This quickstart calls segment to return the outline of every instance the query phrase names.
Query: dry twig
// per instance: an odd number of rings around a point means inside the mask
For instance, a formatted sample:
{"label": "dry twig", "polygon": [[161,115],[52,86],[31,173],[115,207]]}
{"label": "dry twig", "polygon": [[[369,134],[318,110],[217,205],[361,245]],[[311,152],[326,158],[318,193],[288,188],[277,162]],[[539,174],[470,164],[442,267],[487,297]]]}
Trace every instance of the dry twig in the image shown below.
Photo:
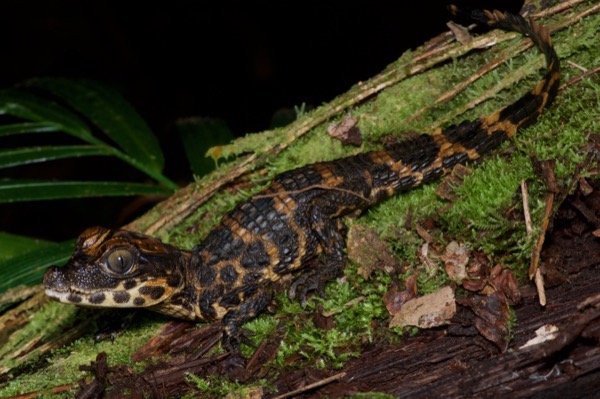
{"label": "dry twig", "polygon": [[298,389],[278,396],[272,399],[283,399],[293,397],[304,392],[320,387],[345,377],[346,376],[346,372],[342,372],[308,385],[304,387]]}

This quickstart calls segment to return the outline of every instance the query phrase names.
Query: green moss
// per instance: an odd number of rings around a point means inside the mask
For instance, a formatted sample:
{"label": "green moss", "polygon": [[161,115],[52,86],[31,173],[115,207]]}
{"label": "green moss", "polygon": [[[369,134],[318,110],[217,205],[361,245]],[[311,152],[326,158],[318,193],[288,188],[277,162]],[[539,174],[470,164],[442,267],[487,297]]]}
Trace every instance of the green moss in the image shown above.
{"label": "green moss", "polygon": [[262,388],[267,393],[275,393],[274,388],[269,385],[265,380],[261,379],[248,384],[241,384],[236,381],[232,382],[223,377],[213,376],[209,378],[202,378],[188,372],[186,379],[189,383],[195,385],[197,392],[191,392],[184,397],[192,398],[197,397],[198,392],[206,394],[210,397],[218,397],[232,399],[254,397],[252,394],[258,388]]}
{"label": "green moss", "polygon": [[327,366],[340,367],[349,357],[356,356],[355,352],[346,350],[353,344],[353,334],[349,331],[345,331],[337,328],[326,330],[322,330],[314,325],[311,314],[316,308],[317,300],[310,300],[306,309],[302,309],[297,302],[291,302],[287,297],[279,296],[282,308],[278,314],[286,316],[285,331],[275,362],[278,366],[285,366],[288,357],[300,355],[306,359],[307,363],[320,368]]}
{"label": "green moss", "polygon": [[[31,321],[13,335],[7,344],[0,349],[0,358],[4,359],[9,352],[35,340],[41,336],[53,338],[60,334],[61,330],[60,326],[67,324],[72,324],[76,314],[76,308],[72,307],[64,307],[57,303],[53,302],[47,304],[43,311],[37,312],[32,315]],[[3,366],[12,367],[16,367],[15,360],[8,360]],[[38,357],[34,357],[29,361],[35,361]]]}
{"label": "green moss", "polygon": [[[386,318],[386,311],[381,299],[388,287],[391,279],[388,275],[375,276],[369,284],[356,277],[355,271],[347,270],[348,281],[337,281],[326,286],[326,298],[311,297],[305,309],[296,301],[291,301],[285,293],[277,297],[280,308],[276,316],[264,314],[244,326],[254,332],[253,338],[256,345],[274,333],[279,321],[282,317],[286,320],[283,333],[283,339],[275,363],[281,366],[285,365],[288,358],[299,354],[315,367],[341,367],[346,360],[359,354],[350,348],[354,348],[373,339],[373,331],[372,320]],[[323,330],[314,325],[312,315],[317,312],[331,315],[335,328]]]}
{"label": "green moss", "polygon": [[[79,371],[79,365],[89,365],[91,361],[95,361],[97,354],[106,351],[109,365],[118,364],[128,364],[133,366],[134,370],[140,371],[146,366],[142,363],[132,363],[129,356],[155,334],[164,321],[156,318],[143,317],[125,330],[114,342],[107,340],[95,343],[93,331],[70,344],[52,352],[44,361],[45,365],[40,367],[34,378],[26,374],[21,375],[12,380],[0,385],[0,397],[11,396],[27,392],[45,389],[64,384],[73,384],[77,387],[76,382],[84,376],[90,376],[87,372]],[[49,313],[43,312],[38,313],[48,314],[53,313],[57,315],[64,313],[75,319],[74,310],[82,311],[76,307],[51,302]],[[47,323],[47,325],[63,326],[55,321]],[[65,397],[72,397],[72,392]]]}

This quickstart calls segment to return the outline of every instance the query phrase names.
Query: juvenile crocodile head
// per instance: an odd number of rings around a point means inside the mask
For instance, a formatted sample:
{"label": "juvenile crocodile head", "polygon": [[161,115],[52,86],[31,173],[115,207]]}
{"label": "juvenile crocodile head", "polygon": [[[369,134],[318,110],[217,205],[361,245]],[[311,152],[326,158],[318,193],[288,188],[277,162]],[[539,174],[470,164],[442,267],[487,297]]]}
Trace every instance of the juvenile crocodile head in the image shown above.
{"label": "juvenile crocodile head", "polygon": [[86,230],[80,235],[73,255],[65,266],[48,268],[44,276],[45,293],[51,298],[60,302],[85,306],[108,307],[149,307],[155,311],[171,303],[174,295],[182,290],[185,265],[189,260],[190,254],[177,248],[145,235],[124,230],[111,230],[99,227],[94,227]]}

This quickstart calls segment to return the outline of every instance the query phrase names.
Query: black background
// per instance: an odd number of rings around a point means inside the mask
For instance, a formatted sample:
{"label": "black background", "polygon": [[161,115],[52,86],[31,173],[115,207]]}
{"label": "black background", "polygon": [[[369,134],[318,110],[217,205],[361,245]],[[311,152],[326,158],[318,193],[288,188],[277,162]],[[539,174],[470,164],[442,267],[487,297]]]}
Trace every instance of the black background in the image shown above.
{"label": "black background", "polygon": [[[329,101],[358,82],[374,76],[408,49],[414,48],[443,31],[451,17],[445,6],[452,1],[392,2],[373,1],[357,3],[337,1],[305,2],[157,2],[126,3],[94,0],[90,1],[16,1],[2,4],[0,87],[8,87],[36,76],[58,76],[91,78],[116,87],[144,118],[158,137],[166,157],[166,175],[183,184],[192,179],[174,123],[177,118],[192,116],[222,117],[236,135],[268,129],[275,111],[304,103],[315,107]],[[0,204],[0,230],[58,240],[75,237],[85,227],[97,224],[115,227],[130,220],[135,214],[128,211],[132,198],[105,199],[32,202],[23,204]],[[128,166],[87,158],[74,164],[69,161],[57,161],[46,165],[3,170],[0,177],[41,177],[63,179],[89,178],[86,174],[102,177],[104,172],[122,168],[127,175]],[[518,11],[521,1],[454,1],[457,5]],[[35,134],[31,145],[37,145],[45,139]],[[10,147],[10,141],[0,141],[0,148]]]}

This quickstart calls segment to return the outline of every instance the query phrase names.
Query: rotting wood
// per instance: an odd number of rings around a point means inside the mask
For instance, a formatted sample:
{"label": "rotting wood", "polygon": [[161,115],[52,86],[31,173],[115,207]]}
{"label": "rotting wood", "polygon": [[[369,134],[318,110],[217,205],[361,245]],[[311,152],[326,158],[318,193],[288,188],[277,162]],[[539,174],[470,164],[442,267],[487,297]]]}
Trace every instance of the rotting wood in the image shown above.
{"label": "rotting wood", "polygon": [[[593,373],[600,379],[600,351],[595,346],[580,339],[585,331],[600,327],[597,290],[600,286],[600,280],[595,269],[589,269],[589,273],[584,273],[573,281],[571,289],[557,288],[549,290],[549,297],[554,308],[541,315],[534,294],[530,291],[525,305],[515,308],[519,319],[532,317],[527,323],[519,324],[515,332],[516,338],[512,346],[516,347],[531,337],[532,325],[541,326],[552,320],[561,326],[559,336],[554,340],[540,345],[495,356],[490,356],[492,349],[470,336],[458,337],[447,336],[445,330],[424,332],[422,336],[407,339],[402,345],[394,347],[376,346],[348,364],[344,369],[347,373],[346,378],[312,397],[337,396],[351,387],[356,391],[378,390],[400,397],[422,398],[433,397],[443,391],[445,397],[495,397],[512,389],[513,397],[521,397],[540,392],[550,394],[552,387],[566,384],[588,373]],[[577,309],[591,300],[595,303],[592,308]],[[569,296],[578,297],[569,300]]]}

